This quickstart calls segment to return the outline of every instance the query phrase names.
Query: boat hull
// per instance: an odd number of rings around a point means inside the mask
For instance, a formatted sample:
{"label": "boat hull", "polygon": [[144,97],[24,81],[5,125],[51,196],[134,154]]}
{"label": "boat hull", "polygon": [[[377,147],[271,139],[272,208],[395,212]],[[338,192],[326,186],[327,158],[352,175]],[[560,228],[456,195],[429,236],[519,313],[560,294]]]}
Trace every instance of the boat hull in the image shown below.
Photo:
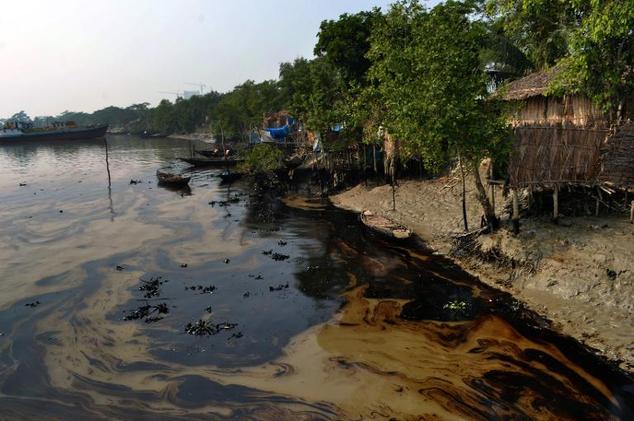
{"label": "boat hull", "polygon": [[100,126],[100,127],[80,129],[75,129],[60,131],[26,133],[21,135],[11,136],[0,136],[0,143],[10,143],[26,141],[32,141],[71,140],[83,140],[104,137],[106,133],[108,126]]}
{"label": "boat hull", "polygon": [[242,159],[227,159],[219,158],[215,159],[189,158],[178,158],[181,160],[195,167],[225,167],[234,166],[239,163],[245,161]]}
{"label": "boat hull", "polygon": [[409,239],[412,234],[410,230],[400,225],[395,223],[391,220],[384,217],[371,214],[366,211],[360,214],[359,218],[362,224],[373,233],[377,233],[388,239],[398,241],[403,241]]}

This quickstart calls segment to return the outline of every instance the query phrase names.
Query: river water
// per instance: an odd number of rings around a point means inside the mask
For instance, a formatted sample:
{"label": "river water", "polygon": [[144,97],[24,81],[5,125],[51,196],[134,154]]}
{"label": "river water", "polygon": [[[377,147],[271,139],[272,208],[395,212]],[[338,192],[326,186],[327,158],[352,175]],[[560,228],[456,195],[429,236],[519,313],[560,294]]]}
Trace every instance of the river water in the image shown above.
{"label": "river water", "polygon": [[482,285],[443,258],[431,254],[415,241],[407,247],[390,244],[361,229],[354,216],[319,203],[297,200],[293,207],[249,196],[246,182],[221,187],[216,170],[193,171],[190,191],[175,191],[156,186],[155,170],[177,163],[176,157],[190,154],[191,143],[172,140],[111,136],[104,140],[0,145],[0,419],[429,419],[486,419],[519,418],[572,419],[625,419],[632,416],[633,381],[595,358],[570,339],[557,336],[511,298]]}

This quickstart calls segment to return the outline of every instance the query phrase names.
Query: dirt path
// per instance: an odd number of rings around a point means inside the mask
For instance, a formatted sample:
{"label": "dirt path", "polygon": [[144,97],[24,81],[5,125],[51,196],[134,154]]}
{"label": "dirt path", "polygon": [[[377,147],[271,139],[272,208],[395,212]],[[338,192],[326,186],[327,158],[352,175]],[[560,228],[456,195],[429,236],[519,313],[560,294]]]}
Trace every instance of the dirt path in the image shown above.
{"label": "dirt path", "polygon": [[[516,237],[505,228],[491,235],[481,236],[472,247],[484,259],[465,254],[457,259],[462,266],[485,282],[510,292],[541,314],[553,321],[554,327],[586,344],[608,358],[619,363],[624,370],[634,372],[634,228],[625,217],[590,218],[582,217],[564,219],[560,225],[555,225],[546,218],[522,219],[522,232]],[[455,178],[446,177],[429,181],[405,181],[398,187],[396,197],[396,211],[392,211],[392,194],[389,185],[372,188],[361,185],[330,198],[336,206],[359,212],[366,209],[385,215],[412,229],[434,249],[443,254],[450,254],[452,246],[452,235],[463,231],[461,200],[461,186]],[[469,229],[479,228],[482,211],[475,197],[475,188],[472,182],[467,184],[467,206]],[[496,192],[496,211],[504,217],[502,192],[499,188]]]}

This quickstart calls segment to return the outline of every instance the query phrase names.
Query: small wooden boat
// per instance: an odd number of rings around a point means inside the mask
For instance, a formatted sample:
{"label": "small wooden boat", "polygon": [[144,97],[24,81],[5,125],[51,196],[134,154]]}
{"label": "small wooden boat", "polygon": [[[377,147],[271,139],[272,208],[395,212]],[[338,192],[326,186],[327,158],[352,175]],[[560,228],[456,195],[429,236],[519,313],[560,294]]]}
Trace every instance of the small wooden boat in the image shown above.
{"label": "small wooden boat", "polygon": [[392,239],[403,240],[410,238],[412,234],[410,230],[403,226],[396,223],[388,218],[375,214],[367,210],[360,214],[360,219],[363,224],[370,229]]}
{"label": "small wooden boat", "polygon": [[167,186],[176,187],[183,187],[187,186],[191,178],[192,177],[184,177],[180,175],[170,173],[162,172],[159,170],[156,174],[158,179],[159,184]]}
{"label": "small wooden boat", "polygon": [[213,149],[215,150],[196,150],[195,152],[200,155],[207,158],[221,158],[222,156],[222,151],[218,149]]}
{"label": "small wooden boat", "polygon": [[242,173],[229,171],[230,170],[227,170],[222,172],[219,176],[221,179],[221,183],[225,184],[230,183],[239,179],[242,177]]}
{"label": "small wooden boat", "polygon": [[234,166],[239,163],[244,161],[244,159],[236,158],[226,158],[228,159],[220,158],[178,158],[181,160],[195,167],[209,167],[213,166],[217,167],[228,166]]}

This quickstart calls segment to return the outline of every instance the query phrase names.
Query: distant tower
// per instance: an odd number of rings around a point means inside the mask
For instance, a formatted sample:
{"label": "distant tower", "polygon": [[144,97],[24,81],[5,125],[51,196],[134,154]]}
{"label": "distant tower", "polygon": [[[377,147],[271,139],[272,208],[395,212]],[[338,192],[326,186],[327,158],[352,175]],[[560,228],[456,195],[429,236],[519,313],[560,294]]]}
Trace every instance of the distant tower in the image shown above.
{"label": "distant tower", "polygon": [[193,91],[185,90],[183,93],[183,97],[185,100],[189,99],[194,96],[200,95],[201,94],[197,91]]}

